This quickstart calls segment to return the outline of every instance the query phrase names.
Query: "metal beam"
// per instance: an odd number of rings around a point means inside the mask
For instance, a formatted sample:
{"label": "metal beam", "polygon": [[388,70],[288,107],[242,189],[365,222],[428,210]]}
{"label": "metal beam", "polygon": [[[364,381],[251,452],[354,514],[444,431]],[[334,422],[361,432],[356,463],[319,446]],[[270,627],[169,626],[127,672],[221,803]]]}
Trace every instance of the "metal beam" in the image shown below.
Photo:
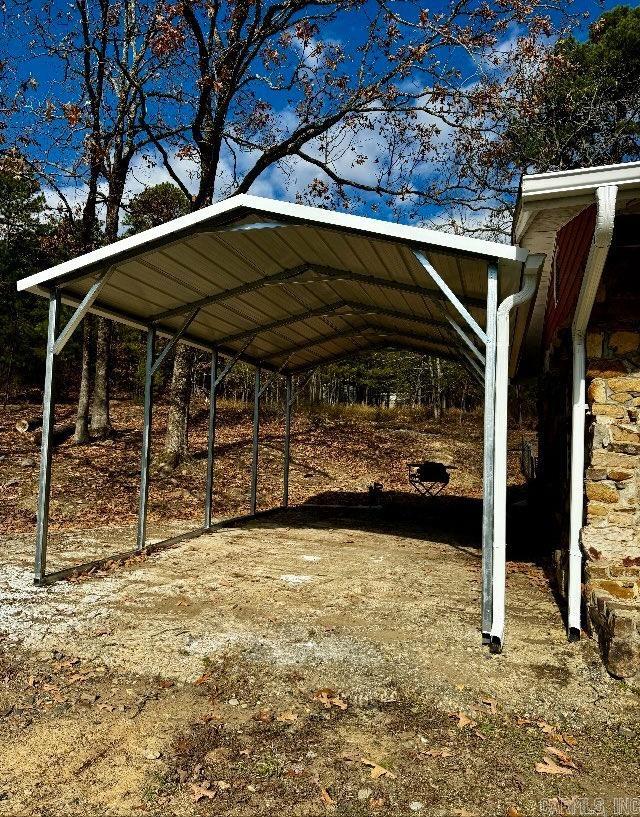
{"label": "metal beam", "polygon": [[[371,285],[406,293],[419,295],[433,301],[444,301],[449,299],[439,290],[430,289],[413,284],[386,279],[373,275],[353,272],[315,264],[309,264],[310,269],[321,276],[325,276],[327,280],[340,280],[356,282],[365,285]],[[469,298],[468,302],[471,306],[484,309],[486,304],[483,299]]]}
{"label": "metal beam", "polygon": [[295,401],[299,393],[305,388],[313,376],[318,365],[314,365],[310,370],[308,367],[303,372],[307,375],[302,380],[295,385],[295,389],[292,384],[292,390],[290,400],[291,406]]}
{"label": "metal beam", "polygon": [[459,353],[468,363],[471,368],[475,374],[479,384],[483,389],[485,385],[485,379],[483,370],[476,361],[464,348],[459,348]]}
{"label": "metal beam", "polygon": [[285,413],[284,448],[283,467],[283,507],[287,508],[289,504],[289,482],[290,460],[290,440],[291,418],[292,404],[293,400],[292,395],[292,376],[287,373],[286,378]]}
{"label": "metal beam", "polygon": [[498,294],[498,272],[496,264],[489,264],[487,271],[487,341],[485,354],[484,405],[483,494],[482,551],[482,639],[484,644],[489,644],[492,620],[492,571],[494,479],[495,438],[494,432],[495,396],[496,332],[496,321]]}
{"label": "metal beam", "polygon": [[[449,331],[449,323],[441,321],[436,321],[407,313],[353,302],[347,301],[342,305],[346,308],[354,310],[356,314],[364,316],[371,315],[394,318]],[[319,338],[267,355],[262,359],[268,362],[288,353],[295,353],[306,348],[324,343],[329,340],[337,339],[366,331],[367,327],[350,328],[342,332]],[[341,316],[347,317],[354,313],[344,312]],[[375,326],[380,329],[389,328],[382,325]]]}
{"label": "metal beam", "polygon": [[351,349],[351,350],[305,364],[290,369],[290,373],[295,375],[303,373],[313,368],[330,363],[334,363],[356,354],[395,348],[414,351],[424,355],[430,355],[444,359],[454,361],[459,361],[459,355],[448,351],[444,352],[438,350],[426,348],[420,345],[413,339],[409,339],[403,340],[403,335],[397,332],[392,336],[399,339],[395,342],[384,342],[372,344],[357,350]]}
{"label": "metal beam", "polygon": [[185,333],[197,315],[201,308],[197,307],[192,310],[180,328],[171,338],[153,364],[151,370],[151,375],[154,375],[166,357]]}
{"label": "metal beam", "polygon": [[[251,329],[223,337],[219,340],[219,344],[227,344],[236,342],[250,335],[254,336],[316,317],[323,317],[336,314],[341,310],[345,310],[337,317],[347,317],[354,314],[362,315],[373,314],[419,323],[423,325],[432,325],[436,328],[448,328],[448,324],[440,321],[433,321],[420,316],[395,310],[390,310],[347,300],[324,305],[298,313],[292,314],[266,324],[256,326]],[[270,356],[264,358],[267,362]]]}
{"label": "metal beam", "polygon": [[363,334],[372,329],[368,326],[361,327],[351,327],[346,330],[326,335],[293,347],[288,347],[275,353],[270,354],[263,359],[268,362],[287,355],[292,356],[307,349],[333,341]]}
{"label": "metal beam", "polygon": [[[484,331],[470,313],[466,307],[435,269],[423,252],[415,250],[414,255],[440,290],[447,300],[456,310],[480,339],[486,344],[487,337]],[[482,309],[487,306],[483,302]],[[471,299],[466,300],[471,304]]]}
{"label": "metal beam", "polygon": [[333,333],[293,347],[288,347],[276,353],[271,354],[264,358],[266,362],[271,362],[284,355],[292,357],[299,353],[314,347],[338,340],[353,337],[360,335],[373,334],[380,336],[400,336],[449,348],[453,351],[452,347],[442,341],[415,333],[399,331],[390,327],[369,324],[361,327],[352,327],[346,330]]}
{"label": "metal beam", "polygon": [[[292,268],[278,272],[233,288],[202,297],[189,303],[180,305],[156,314],[150,320],[157,323],[180,314],[184,314],[197,307],[201,308],[246,294],[263,288],[296,283],[301,285],[341,280],[355,282],[367,286],[375,286],[409,294],[419,295],[433,301],[442,301],[447,299],[439,290],[428,289],[417,285],[394,281],[370,275],[305,262]],[[485,302],[480,299],[469,298],[468,302],[472,307],[485,309]],[[315,275],[315,278],[298,281],[294,280],[308,274]]]}
{"label": "metal beam", "polygon": [[146,538],[146,523],[149,487],[149,468],[150,464],[153,387],[153,376],[152,371],[155,347],[156,330],[153,326],[148,329],[147,340],[145,375],[142,446],[141,459],[141,476],[136,548],[138,552],[142,552]]}
{"label": "metal beam", "polygon": [[268,222],[256,222],[226,226],[217,230],[209,231],[202,231],[200,235],[215,235],[230,232],[239,232],[256,230],[282,228],[283,227],[292,226],[281,222],[270,221]]}
{"label": "metal beam", "polygon": [[484,389],[484,381],[479,376],[477,372],[470,364],[468,358],[463,356],[460,353],[456,359],[456,360],[465,370],[480,387],[482,389]]}
{"label": "metal beam", "polygon": [[[90,312],[96,315],[110,319],[136,329],[146,332],[151,324],[141,320],[122,310],[115,310],[100,304],[94,304]],[[217,347],[220,354],[231,356],[235,355],[235,350],[226,348],[218,344],[208,343],[187,333],[182,337],[182,342],[196,349],[210,353]],[[61,289],[61,299],[62,303],[73,306],[77,306],[81,303],[81,299]],[[243,354],[241,360],[251,365],[262,365],[265,369],[270,369],[269,365],[261,362],[252,356]],[[156,336],[169,338],[173,337],[175,329],[168,329],[158,325]]]}
{"label": "metal beam", "polygon": [[315,317],[322,317],[334,314],[345,305],[343,301],[325,305],[299,313],[287,316],[263,325],[255,326],[250,329],[227,336],[219,339],[220,345],[225,344],[234,343],[250,336],[254,337],[262,333],[266,332]]}
{"label": "metal beam", "polygon": [[46,564],[49,512],[53,431],[55,416],[54,376],[55,362],[55,345],[60,313],[60,293],[56,289],[49,297],[48,329],[43,398],[43,412],[39,487],[37,511],[34,578],[36,583],[40,583],[44,578],[46,571]]}
{"label": "metal beam", "polygon": [[62,351],[75,330],[90,309],[103,287],[113,272],[113,267],[109,267],[90,288],[76,309],[64,328],[59,334],[54,346],[54,354],[57,355]]}
{"label": "metal beam", "polygon": [[254,394],[253,433],[251,480],[250,505],[250,514],[256,514],[257,502],[258,469],[259,451],[259,420],[260,398],[260,378],[261,374],[260,367],[256,367],[255,373]]}
{"label": "metal beam", "polygon": [[216,387],[223,382],[226,377],[230,372],[241,357],[246,348],[251,344],[255,336],[251,336],[247,341],[242,348],[233,355],[221,373],[216,377],[215,384]]}
{"label": "metal beam", "polygon": [[466,333],[453,318],[448,315],[445,315],[449,324],[453,329],[456,334],[479,361],[480,365],[485,366],[485,357],[471,340]]}
{"label": "metal beam", "polygon": [[217,397],[217,384],[218,352],[214,351],[211,356],[210,375],[210,385],[209,400],[210,398],[208,433],[205,500],[204,528],[211,528],[212,517],[214,464],[214,456],[216,425]]}
{"label": "metal beam", "polygon": [[200,309],[218,302],[235,298],[259,289],[285,284],[291,279],[299,276],[309,271],[309,265],[304,263],[292,268],[225,290],[201,298],[192,302],[175,307],[152,316],[151,321],[156,323],[187,312],[196,307]]}

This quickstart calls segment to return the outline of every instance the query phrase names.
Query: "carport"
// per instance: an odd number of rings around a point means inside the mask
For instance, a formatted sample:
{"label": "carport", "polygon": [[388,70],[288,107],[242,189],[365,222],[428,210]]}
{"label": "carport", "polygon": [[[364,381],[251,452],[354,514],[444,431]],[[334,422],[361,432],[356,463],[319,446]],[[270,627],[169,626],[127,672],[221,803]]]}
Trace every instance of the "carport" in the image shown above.
{"label": "carport", "polygon": [[[211,391],[203,526],[193,536],[211,529],[216,421],[216,389],[238,359],[256,366],[251,481],[251,514],[257,514],[258,455],[260,398],[272,378],[284,377],[286,384],[283,506],[287,506],[291,410],[299,380],[317,366],[367,350],[392,346],[460,361],[485,390],[484,433],[482,563],[482,636],[495,652],[501,649],[504,637],[505,606],[507,403],[509,345],[515,334],[524,332],[528,311],[517,309],[534,295],[543,257],[509,245],[244,195],[239,195],[135,236],[117,242],[20,281],[17,288],[50,298],[34,580],[41,585],[59,576],[45,572],[54,413],[55,360],[88,311],[146,331],[147,345],[139,511],[135,553],[147,551],[146,528],[154,374],[178,341],[211,353]],[[76,308],[67,325],[60,329],[60,306],[64,303]],[[158,337],[169,338],[160,352],[155,351]]]}

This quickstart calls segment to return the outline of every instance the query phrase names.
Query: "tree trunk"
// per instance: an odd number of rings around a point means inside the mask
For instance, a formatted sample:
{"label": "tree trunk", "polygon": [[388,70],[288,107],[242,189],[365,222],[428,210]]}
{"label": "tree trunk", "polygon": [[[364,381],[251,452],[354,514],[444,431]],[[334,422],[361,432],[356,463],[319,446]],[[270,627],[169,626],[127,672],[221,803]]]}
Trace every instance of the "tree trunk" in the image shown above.
{"label": "tree trunk", "polygon": [[109,354],[111,331],[111,322],[105,318],[98,318],[97,323],[96,351],[93,403],[91,413],[91,435],[100,439],[108,436],[111,430],[109,412]]}
{"label": "tree trunk", "polygon": [[81,378],[79,394],[74,439],[75,444],[86,444],[89,440],[89,419],[90,397],[90,376],[91,336],[92,322],[90,316],[86,316],[83,321],[82,361],[81,372]]}
{"label": "tree trunk", "polygon": [[194,358],[193,349],[182,343],[178,343],[175,356],[170,391],[170,403],[164,449],[162,457],[163,465],[168,468],[175,468],[187,454],[188,446],[188,423],[191,386],[191,374]]}

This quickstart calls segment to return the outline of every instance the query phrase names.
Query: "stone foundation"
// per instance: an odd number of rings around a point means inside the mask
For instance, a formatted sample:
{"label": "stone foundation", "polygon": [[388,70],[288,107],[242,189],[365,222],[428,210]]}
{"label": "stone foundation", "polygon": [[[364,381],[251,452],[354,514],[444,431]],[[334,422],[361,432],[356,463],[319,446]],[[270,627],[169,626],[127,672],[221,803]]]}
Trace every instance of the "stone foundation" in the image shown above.
{"label": "stone foundation", "polygon": [[587,396],[591,419],[585,483],[586,505],[586,523],[582,530],[581,540],[586,559],[585,570],[585,598],[590,619],[608,669],[614,676],[640,683],[640,429],[638,423],[640,404],[640,335],[639,331],[590,331],[587,340],[588,366],[587,370],[588,384]]}

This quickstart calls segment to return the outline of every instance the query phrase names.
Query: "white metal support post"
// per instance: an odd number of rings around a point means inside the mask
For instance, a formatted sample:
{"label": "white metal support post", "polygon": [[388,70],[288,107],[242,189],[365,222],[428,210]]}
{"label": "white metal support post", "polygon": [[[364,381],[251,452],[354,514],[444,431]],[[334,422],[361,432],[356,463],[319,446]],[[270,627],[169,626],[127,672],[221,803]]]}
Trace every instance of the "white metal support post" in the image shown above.
{"label": "white metal support post", "polygon": [[46,564],[52,452],[53,432],[55,412],[54,380],[55,346],[60,314],[60,294],[57,289],[50,294],[49,303],[48,329],[43,400],[43,411],[39,490],[37,512],[35,565],[35,584],[42,582],[46,572]]}
{"label": "white metal support post", "polygon": [[255,374],[254,399],[253,428],[253,440],[252,457],[251,480],[250,505],[250,514],[255,515],[257,508],[257,495],[258,473],[259,449],[259,421],[260,399],[261,394],[260,387],[261,372],[260,367],[256,367]]}
{"label": "white metal support post", "polygon": [[492,652],[501,652],[504,638],[505,612],[506,552],[506,515],[508,403],[510,314],[512,309],[528,301],[534,294],[537,283],[538,272],[544,256],[531,255],[525,263],[522,289],[505,298],[497,309],[496,322],[495,414],[494,430],[494,498],[492,564],[492,619],[490,635],[490,648]]}
{"label": "white metal support post", "polygon": [[39,485],[37,511],[34,580],[37,585],[45,580],[48,531],[51,472],[55,408],[54,381],[55,358],[62,352],[77,327],[89,311],[100,292],[112,273],[112,268],[108,268],[94,283],[75,310],[64,328],[58,333],[60,320],[61,302],[61,292],[56,289],[49,295],[49,314],[45,369],[45,379],[43,397],[43,417]]}
{"label": "white metal support post", "polygon": [[495,451],[494,428],[495,398],[496,319],[498,295],[498,267],[493,263],[487,267],[487,288],[486,331],[487,339],[485,355],[484,398],[484,440],[483,463],[483,510],[482,533],[482,644],[489,644],[492,618],[492,584],[493,511],[494,491],[494,459]]}
{"label": "white metal support post", "polygon": [[214,457],[217,411],[217,387],[218,353],[216,349],[212,354],[211,358],[210,373],[210,389],[209,398],[210,402],[209,411],[208,439],[207,454],[205,510],[204,519],[204,528],[211,528],[212,517],[214,462]]}
{"label": "white metal support post", "polygon": [[287,373],[286,378],[285,411],[284,455],[283,470],[283,507],[287,508],[289,503],[289,481],[290,459],[290,442],[291,414],[293,401],[292,390],[292,375]]}
{"label": "white metal support post", "polygon": [[155,325],[148,328],[147,339],[144,396],[143,431],[141,462],[141,477],[136,549],[140,553],[144,547],[146,539],[146,525],[149,485],[149,473],[151,446],[151,436],[153,389],[153,369],[156,333]]}

